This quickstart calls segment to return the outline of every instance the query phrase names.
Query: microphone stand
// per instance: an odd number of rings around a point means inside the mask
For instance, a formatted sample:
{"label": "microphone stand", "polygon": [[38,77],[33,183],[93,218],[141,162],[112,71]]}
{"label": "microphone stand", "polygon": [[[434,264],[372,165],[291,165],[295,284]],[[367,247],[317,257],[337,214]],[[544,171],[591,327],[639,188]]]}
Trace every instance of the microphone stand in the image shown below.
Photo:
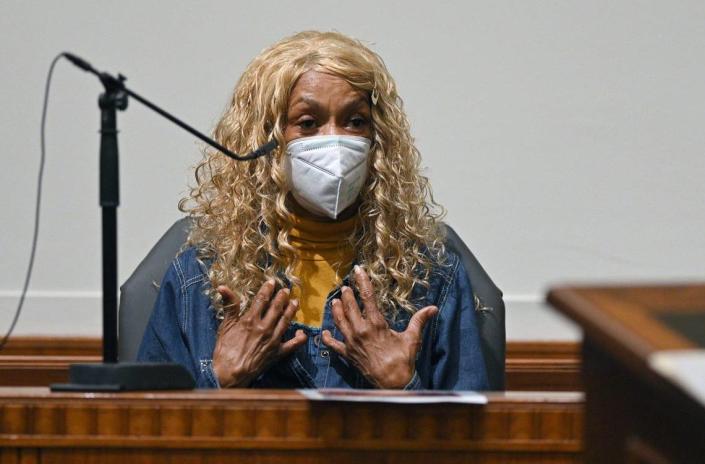
{"label": "microphone stand", "polygon": [[196,383],[185,367],[175,363],[118,363],[118,328],[117,313],[118,309],[117,242],[117,208],[119,204],[119,180],[117,112],[127,110],[129,96],[133,98],[233,159],[240,161],[252,160],[268,154],[279,144],[273,139],[245,156],[234,153],[185,123],[129,89],[124,84],[126,78],[120,73],[117,78],[107,73],[98,71],[83,59],[69,53],[63,53],[64,57],[80,68],[97,76],[105,87],[98,100],[101,113],[100,174],[100,204],[102,211],[102,256],[103,314],[103,364],[72,364],[69,369],[69,384],[51,384],[51,391],[111,391],[193,389]]}
{"label": "microphone stand", "polygon": [[102,253],[103,263],[102,267],[103,303],[103,363],[118,363],[117,312],[118,301],[117,297],[118,287],[117,264],[117,208],[119,204],[119,180],[117,110],[124,111],[128,104],[127,94],[115,82],[104,80],[106,91],[99,96],[99,107],[101,111],[100,174],[99,198],[102,211]]}

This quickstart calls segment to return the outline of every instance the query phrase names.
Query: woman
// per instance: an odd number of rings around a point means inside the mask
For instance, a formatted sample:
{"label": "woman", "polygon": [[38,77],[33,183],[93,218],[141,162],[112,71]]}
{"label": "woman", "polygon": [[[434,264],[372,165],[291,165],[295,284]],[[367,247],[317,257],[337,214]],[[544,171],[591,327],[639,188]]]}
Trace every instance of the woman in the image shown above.
{"label": "woman", "polygon": [[235,162],[217,152],[207,152],[196,170],[197,184],[179,206],[195,221],[187,249],[178,256],[166,274],[138,356],[141,361],[176,361],[190,369],[200,387],[251,387],[312,388],[324,387],[434,389],[483,389],[488,385],[476,326],[470,282],[458,257],[444,249],[440,224],[427,179],[419,174],[420,155],[415,148],[394,82],[380,58],[362,44],[339,33],[303,32],[278,42],[254,59],[240,78],[230,104],[215,130],[215,139],[233,151],[246,152],[274,137],[281,146],[271,156],[248,162]]}

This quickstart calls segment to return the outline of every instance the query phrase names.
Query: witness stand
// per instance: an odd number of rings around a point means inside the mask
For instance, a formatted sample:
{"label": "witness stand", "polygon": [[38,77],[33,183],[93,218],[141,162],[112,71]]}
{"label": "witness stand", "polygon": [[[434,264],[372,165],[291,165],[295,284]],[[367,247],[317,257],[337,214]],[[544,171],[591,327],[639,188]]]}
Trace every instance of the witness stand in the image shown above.
{"label": "witness stand", "polygon": [[0,464],[81,462],[86,463],[221,463],[225,462],[290,463],[331,462],[338,464],[369,462],[406,463],[575,463],[582,462],[582,394],[565,392],[520,392],[488,393],[486,404],[383,404],[310,401],[295,390],[197,390],[190,392],[94,393],[53,393],[43,387],[2,387],[0,391]]}

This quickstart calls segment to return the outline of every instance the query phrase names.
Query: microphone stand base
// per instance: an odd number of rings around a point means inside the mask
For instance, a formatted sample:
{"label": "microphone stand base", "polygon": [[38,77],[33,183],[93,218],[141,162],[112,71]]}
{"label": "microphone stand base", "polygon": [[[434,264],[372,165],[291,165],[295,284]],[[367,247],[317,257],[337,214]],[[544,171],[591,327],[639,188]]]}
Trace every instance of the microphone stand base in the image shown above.
{"label": "microphone stand base", "polygon": [[195,388],[195,382],[191,375],[182,365],[173,363],[127,363],[72,364],[69,368],[69,384],[50,384],[51,391],[101,392],[135,391],[146,390],[189,390]]}

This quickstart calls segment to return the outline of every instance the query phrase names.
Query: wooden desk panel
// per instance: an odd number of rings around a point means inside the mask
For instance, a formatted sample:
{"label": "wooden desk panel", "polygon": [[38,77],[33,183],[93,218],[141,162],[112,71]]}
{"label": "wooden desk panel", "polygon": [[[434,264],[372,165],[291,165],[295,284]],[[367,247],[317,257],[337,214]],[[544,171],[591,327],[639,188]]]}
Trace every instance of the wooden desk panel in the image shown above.
{"label": "wooden desk panel", "polygon": [[50,393],[46,388],[0,388],[0,464],[41,463],[126,463],[178,462],[197,463],[234,462],[265,463],[334,462],[338,464],[358,462],[417,463],[469,462],[474,463],[581,463],[583,424],[582,419],[583,401],[580,393],[490,393],[488,405],[406,405],[323,403],[310,402],[295,391],[249,390],[200,391],[173,393],[133,393],[109,394]]}
{"label": "wooden desk panel", "polygon": [[[650,367],[649,356],[662,350],[703,349],[697,343],[664,322],[663,316],[673,314],[705,317],[705,284],[684,285],[579,287],[567,287],[552,289],[548,297],[550,303],[580,325],[584,331],[583,354],[583,369],[586,398],[586,461],[590,463],[623,462],[663,464],[667,462],[690,463],[705,462],[705,406],[669,380],[663,377]],[[702,324],[699,334],[705,330]]]}

